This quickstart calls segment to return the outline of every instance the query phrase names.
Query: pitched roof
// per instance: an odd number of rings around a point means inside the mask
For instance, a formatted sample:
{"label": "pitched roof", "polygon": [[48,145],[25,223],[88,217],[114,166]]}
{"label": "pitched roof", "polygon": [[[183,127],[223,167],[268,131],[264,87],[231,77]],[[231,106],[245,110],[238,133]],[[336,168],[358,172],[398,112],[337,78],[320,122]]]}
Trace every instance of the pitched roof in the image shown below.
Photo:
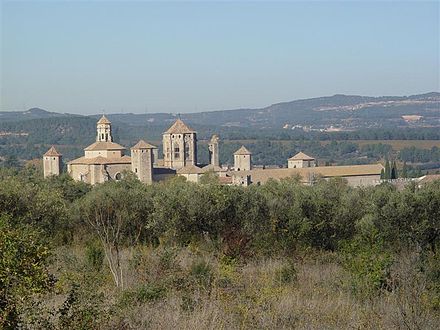
{"label": "pitched roof", "polygon": [[218,172],[227,171],[225,170],[221,167],[216,165],[210,164],[207,165],[202,168],[202,169],[204,173],[207,172],[211,171]]}
{"label": "pitched roof", "polygon": [[150,144],[143,140],[140,140],[137,144],[130,148],[133,149],[152,149],[157,148],[157,147]]}
{"label": "pitched roof", "polygon": [[88,151],[97,150],[123,150],[126,148],[116,143],[112,142],[111,142],[98,141],[94,143],[85,148],[84,150]]}
{"label": "pitched roof", "polygon": [[98,121],[97,123],[100,124],[111,124],[111,122],[104,116],[106,115],[102,115],[102,116]]}
{"label": "pitched roof", "polygon": [[169,134],[184,133],[195,133],[195,131],[186,125],[181,119],[177,119],[174,123],[165,133]]}
{"label": "pitched roof", "polygon": [[202,174],[203,172],[204,171],[200,168],[194,165],[186,165],[185,167],[181,168],[176,171],[177,174]]}
{"label": "pitched roof", "polygon": [[61,154],[56,150],[54,146],[50,146],[52,147],[43,155],[46,156],[62,156],[62,154]]}
{"label": "pitched roof", "polygon": [[307,181],[311,175],[321,176],[325,178],[336,177],[364,176],[375,175],[380,175],[381,171],[384,167],[380,164],[375,164],[371,165],[362,165],[340,166],[309,167],[305,168],[290,168],[268,169],[255,169],[247,171],[231,172],[231,175],[238,175],[242,176],[247,175],[251,175],[253,183],[254,182],[266,183],[269,179],[274,179],[278,180],[295,176],[300,175],[303,181]]}
{"label": "pitched roof", "polygon": [[424,184],[435,181],[440,180],[440,174],[430,174],[423,176],[419,178],[418,177],[418,182],[422,184]]}
{"label": "pitched roof", "polygon": [[223,177],[220,176],[218,179],[219,179],[219,183],[222,184],[226,184],[224,185],[231,184],[232,184],[232,177],[227,177],[229,176]]}
{"label": "pitched roof", "polygon": [[252,153],[247,149],[243,146],[241,146],[235,153],[234,151],[234,155],[251,155]]}
{"label": "pitched roof", "polygon": [[309,156],[302,152],[300,152],[288,159],[289,160],[314,160],[316,159]]}
{"label": "pitched roof", "polygon": [[84,164],[88,165],[93,164],[103,165],[112,164],[131,164],[131,157],[127,156],[123,156],[118,158],[108,158],[100,156],[92,158],[81,157],[68,162],[68,164]]}

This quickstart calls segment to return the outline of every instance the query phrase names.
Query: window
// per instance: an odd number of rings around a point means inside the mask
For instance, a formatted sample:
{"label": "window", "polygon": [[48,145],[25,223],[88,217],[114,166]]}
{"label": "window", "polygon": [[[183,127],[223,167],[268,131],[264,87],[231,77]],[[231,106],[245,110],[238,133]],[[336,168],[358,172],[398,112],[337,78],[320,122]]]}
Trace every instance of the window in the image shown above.
{"label": "window", "polygon": [[180,157],[180,150],[179,146],[176,146],[175,144],[174,149],[174,157],[175,159],[179,159]]}
{"label": "window", "polygon": [[105,134],[106,139],[105,139],[107,142],[108,138],[108,133]]}
{"label": "window", "polygon": [[102,133],[101,138],[103,141],[104,139],[104,133]]}
{"label": "window", "polygon": [[122,174],[120,173],[116,173],[115,177],[115,181],[116,180],[118,181],[122,179]]}
{"label": "window", "polygon": [[138,171],[136,167],[135,169],[135,173],[139,172]]}
{"label": "window", "polygon": [[185,148],[185,157],[186,159],[190,158],[189,147],[189,145],[186,145]]}

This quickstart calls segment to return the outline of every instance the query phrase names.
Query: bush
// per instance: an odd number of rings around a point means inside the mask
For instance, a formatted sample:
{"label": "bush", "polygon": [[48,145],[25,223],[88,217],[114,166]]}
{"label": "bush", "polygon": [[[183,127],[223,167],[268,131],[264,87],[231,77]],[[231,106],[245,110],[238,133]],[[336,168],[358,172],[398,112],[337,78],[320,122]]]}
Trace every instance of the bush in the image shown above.
{"label": "bush", "polygon": [[196,260],[191,266],[190,270],[190,274],[197,284],[205,288],[208,288],[211,284],[213,276],[212,273],[211,266],[204,260]]}
{"label": "bush", "polygon": [[92,241],[87,243],[86,248],[85,255],[86,253],[86,261],[89,267],[97,271],[101,270],[103,264],[104,256],[104,251],[100,242],[96,241]]}
{"label": "bush", "polygon": [[297,279],[297,271],[293,262],[294,261],[289,261],[288,263],[284,264],[278,269],[277,269],[275,273],[275,280],[281,284],[291,284],[296,283]]}

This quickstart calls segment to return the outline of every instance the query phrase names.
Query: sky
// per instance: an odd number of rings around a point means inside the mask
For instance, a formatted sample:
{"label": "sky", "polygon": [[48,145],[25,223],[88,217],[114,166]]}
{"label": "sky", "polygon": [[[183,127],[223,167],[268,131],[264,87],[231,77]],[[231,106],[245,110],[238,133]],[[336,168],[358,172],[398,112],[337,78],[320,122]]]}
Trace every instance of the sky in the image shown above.
{"label": "sky", "polygon": [[389,95],[409,95],[440,90],[440,1],[359,1],[209,2],[85,1],[1,1],[0,111],[24,110],[35,106],[51,111],[84,114],[125,112],[142,113],[164,112],[181,113],[227,109],[264,107],[277,102],[338,94],[350,94],[374,96]]}

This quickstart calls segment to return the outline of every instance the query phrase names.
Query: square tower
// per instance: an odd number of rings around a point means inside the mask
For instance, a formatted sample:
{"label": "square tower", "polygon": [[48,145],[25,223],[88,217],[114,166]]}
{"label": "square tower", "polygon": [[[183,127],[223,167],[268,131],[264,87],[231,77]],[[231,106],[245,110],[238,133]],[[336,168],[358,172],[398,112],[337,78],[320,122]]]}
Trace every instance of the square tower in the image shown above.
{"label": "square tower", "polygon": [[190,128],[178,118],[175,123],[165,132],[163,134],[163,142],[164,166],[174,169],[179,169],[188,165],[197,165],[197,142],[196,131]]}
{"label": "square tower", "polygon": [[61,171],[61,161],[62,155],[56,150],[54,146],[52,146],[43,156],[43,165],[44,177],[55,176],[56,176],[60,175]]}
{"label": "square tower", "polygon": [[153,150],[155,147],[142,140],[140,140],[136,145],[131,148],[131,159],[132,171],[138,178],[142,182],[149,184],[151,184],[153,180]]}

